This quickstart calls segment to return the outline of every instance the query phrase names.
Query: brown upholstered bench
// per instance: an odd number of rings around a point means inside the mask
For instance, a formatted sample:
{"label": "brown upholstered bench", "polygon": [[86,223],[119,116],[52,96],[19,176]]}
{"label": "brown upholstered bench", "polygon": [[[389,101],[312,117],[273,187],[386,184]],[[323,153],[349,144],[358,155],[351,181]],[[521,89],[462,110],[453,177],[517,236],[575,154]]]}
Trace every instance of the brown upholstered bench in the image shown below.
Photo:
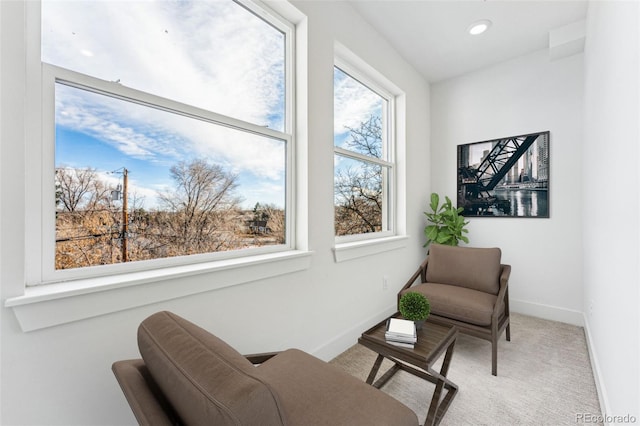
{"label": "brown upholstered bench", "polygon": [[272,354],[265,354],[245,357],[221,340],[203,329],[170,312],[159,312],[144,320],[138,330],[138,344],[142,359],[118,361],[112,367],[115,375],[138,422],[142,425],[306,425],[419,425],[416,414],[397,400],[339,369],[304,352],[294,349]]}

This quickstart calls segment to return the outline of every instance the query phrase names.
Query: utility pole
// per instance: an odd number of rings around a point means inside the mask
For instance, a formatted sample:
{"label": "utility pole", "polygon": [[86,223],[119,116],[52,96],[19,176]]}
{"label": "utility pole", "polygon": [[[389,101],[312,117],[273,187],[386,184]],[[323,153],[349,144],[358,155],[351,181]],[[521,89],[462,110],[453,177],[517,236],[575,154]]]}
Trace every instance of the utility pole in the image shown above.
{"label": "utility pole", "polygon": [[123,193],[122,216],[123,223],[122,234],[122,261],[127,263],[128,259],[127,250],[128,226],[128,170],[125,168],[123,168]]}

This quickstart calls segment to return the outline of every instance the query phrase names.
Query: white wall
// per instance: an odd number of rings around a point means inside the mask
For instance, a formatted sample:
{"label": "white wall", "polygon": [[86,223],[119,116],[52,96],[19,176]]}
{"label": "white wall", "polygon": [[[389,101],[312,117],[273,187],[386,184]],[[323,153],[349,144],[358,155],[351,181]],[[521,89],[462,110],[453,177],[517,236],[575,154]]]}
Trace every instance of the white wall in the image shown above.
{"label": "white wall", "polygon": [[640,356],[639,275],[640,212],[639,208],[640,120],[640,69],[639,65],[640,45],[640,8],[638,2],[591,2],[588,11],[585,57],[585,126],[583,156],[583,185],[584,293],[585,316],[592,357],[598,380],[602,409],[607,415],[616,416],[634,415],[640,421]]}
{"label": "white wall", "polygon": [[456,200],[457,145],[542,131],[550,131],[550,218],[469,218],[470,246],[497,246],[503,250],[503,262],[511,264],[510,297],[514,311],[582,325],[581,220],[581,167],[583,60],[582,54],[554,61],[549,61],[548,52],[544,50],[479,71],[433,85],[431,95],[432,125],[432,190]]}
{"label": "white wall", "polygon": [[[0,386],[2,390],[0,423],[8,425],[52,425],[133,424],[134,420],[110,370],[113,361],[138,356],[135,333],[139,322],[155,311],[166,309],[176,312],[212,331],[244,353],[258,352],[297,347],[328,359],[355,343],[360,332],[394,308],[397,292],[425,255],[422,247],[423,211],[430,185],[429,158],[429,85],[391,49],[388,44],[343,2],[305,2],[297,4],[308,17],[308,80],[308,134],[309,249],[313,251],[311,266],[308,270],[258,282],[254,282],[26,333],[22,332],[11,309],[0,307],[0,341],[2,349]],[[332,128],[334,38],[377,69],[406,93],[407,151],[406,168],[408,177],[406,225],[409,237],[405,248],[337,264],[333,258],[333,151]],[[25,179],[24,122],[22,108],[24,93],[22,6],[21,2],[1,2],[2,14],[2,113],[0,117],[2,160],[1,225],[0,291],[3,299],[19,295],[24,281],[24,186]],[[199,275],[174,282],[178,286],[188,280],[206,282],[217,279],[215,275]],[[382,275],[389,276],[390,289],[382,290]]]}
{"label": "white wall", "polygon": [[[1,121],[3,105],[2,98],[2,84],[0,83],[0,126],[1,128]],[[0,338],[0,378],[2,375],[2,342]],[[1,82],[2,78],[2,57],[1,53],[0,54],[0,82]],[[0,197],[0,219],[2,216],[2,200]],[[0,26],[2,26],[2,8],[0,8]],[[0,188],[2,188],[2,184],[3,180],[2,174],[0,172]],[[2,162],[2,150],[0,146],[0,165]],[[0,383],[0,402],[2,399],[2,387]],[[2,295],[2,289],[0,285],[0,301],[3,300]],[[0,226],[0,242],[2,239],[2,226]],[[0,262],[0,278],[2,275],[2,262]],[[2,245],[0,245],[0,258],[2,258]],[[2,327],[1,324],[2,320],[2,316],[0,314],[0,331]],[[0,419],[2,418],[2,414],[1,403],[0,406]],[[0,40],[0,52],[3,51]],[[0,138],[1,141],[1,135]],[[1,277],[0,280],[1,283]]]}

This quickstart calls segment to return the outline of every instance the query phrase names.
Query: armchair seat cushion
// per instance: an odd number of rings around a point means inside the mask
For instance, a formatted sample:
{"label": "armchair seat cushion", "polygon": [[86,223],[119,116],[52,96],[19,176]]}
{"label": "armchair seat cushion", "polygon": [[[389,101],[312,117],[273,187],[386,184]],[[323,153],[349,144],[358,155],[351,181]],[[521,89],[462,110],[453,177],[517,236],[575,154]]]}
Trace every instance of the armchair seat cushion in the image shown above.
{"label": "armchair seat cushion", "polygon": [[[491,325],[491,319],[497,296],[480,291],[454,285],[431,283],[424,283],[412,287],[402,292],[419,292],[426,296],[430,303],[431,307],[431,313],[440,316],[480,326],[487,326]],[[504,304],[501,302],[501,312],[504,311]]]}
{"label": "armchair seat cushion", "polygon": [[268,360],[256,368],[256,374],[269,384],[274,392],[278,395],[290,425],[327,426],[341,425],[384,426],[418,425],[417,415],[410,409],[390,396],[341,370],[297,349],[289,349]]}

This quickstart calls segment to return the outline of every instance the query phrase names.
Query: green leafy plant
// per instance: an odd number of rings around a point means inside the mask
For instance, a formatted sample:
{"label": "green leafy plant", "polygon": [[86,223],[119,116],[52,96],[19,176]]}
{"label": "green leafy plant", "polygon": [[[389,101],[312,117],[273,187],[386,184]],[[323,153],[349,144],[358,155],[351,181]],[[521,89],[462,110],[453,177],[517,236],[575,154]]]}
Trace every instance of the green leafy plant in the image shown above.
{"label": "green leafy plant", "polygon": [[399,310],[404,319],[412,321],[422,321],[428,318],[430,311],[430,304],[427,298],[423,294],[416,292],[407,292],[401,296],[399,303]]}
{"label": "green leafy plant", "polygon": [[462,214],[463,208],[455,208],[449,198],[445,196],[445,202],[440,206],[440,196],[436,193],[431,194],[430,204],[431,212],[423,212],[431,224],[425,227],[424,232],[427,240],[424,246],[426,247],[429,243],[433,242],[444,245],[457,246],[460,239],[468,244],[469,240],[464,234],[469,232],[465,227],[469,222],[464,220]]}

